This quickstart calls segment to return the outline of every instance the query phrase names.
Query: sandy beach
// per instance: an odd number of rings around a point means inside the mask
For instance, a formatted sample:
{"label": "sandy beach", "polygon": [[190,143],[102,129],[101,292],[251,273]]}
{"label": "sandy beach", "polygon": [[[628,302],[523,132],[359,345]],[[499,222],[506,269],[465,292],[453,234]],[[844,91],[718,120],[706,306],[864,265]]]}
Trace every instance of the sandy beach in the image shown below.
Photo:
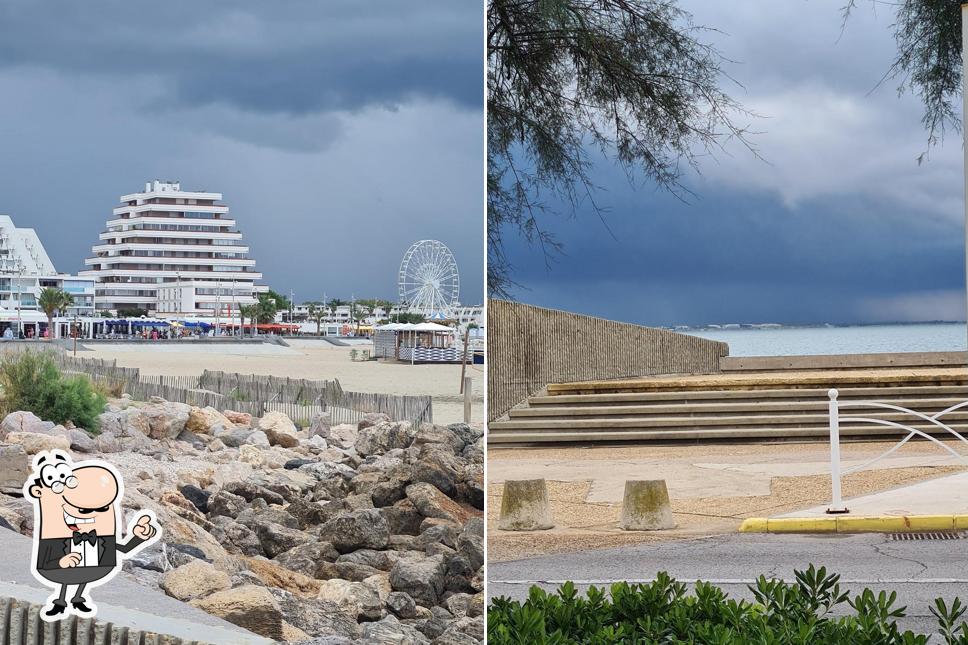
{"label": "sandy beach", "polygon": [[[313,339],[286,340],[290,347],[268,344],[220,344],[132,343],[90,344],[79,356],[104,359],[116,359],[120,366],[139,368],[145,375],[200,375],[204,369],[308,379],[338,379],[344,389],[362,392],[433,396],[434,422],[443,424],[463,421],[463,397],[460,393],[461,365],[415,365],[377,361],[353,362],[350,357],[351,349],[368,349],[368,344],[355,347],[335,346],[325,341]],[[485,383],[483,365],[467,365],[467,375],[473,378],[472,422],[484,424],[483,404]]]}

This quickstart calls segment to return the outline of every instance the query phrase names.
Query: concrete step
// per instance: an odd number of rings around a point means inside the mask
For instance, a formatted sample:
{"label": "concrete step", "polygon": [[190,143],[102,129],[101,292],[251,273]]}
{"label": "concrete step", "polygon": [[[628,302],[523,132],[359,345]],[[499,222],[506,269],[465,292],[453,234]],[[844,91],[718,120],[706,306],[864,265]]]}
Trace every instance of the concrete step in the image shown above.
{"label": "concrete step", "polygon": [[968,373],[964,369],[945,368],[936,370],[879,372],[868,370],[824,373],[820,372],[771,374],[723,374],[707,376],[669,377],[550,384],[547,389],[550,396],[560,395],[676,391],[797,389],[866,387],[921,386],[929,385],[948,386],[968,386]]}
{"label": "concrete step", "polygon": [[[771,401],[767,402],[752,400],[723,402],[628,405],[583,405],[561,406],[542,405],[534,407],[513,409],[509,414],[511,419],[575,418],[663,416],[703,417],[712,415],[739,416],[749,416],[803,413],[826,414],[829,407],[829,399],[791,401]],[[886,398],[879,401],[925,413],[935,413],[964,402],[966,398]],[[848,406],[846,410],[852,412],[865,408],[852,408]],[[851,400],[840,399],[846,404]]]}
{"label": "concrete step", "polygon": [[[795,400],[810,401],[819,399],[828,400],[828,388],[778,388],[763,390],[693,390],[583,394],[565,394],[531,397],[528,402],[530,407],[551,406],[560,407],[571,406],[649,403],[692,403],[716,401],[734,401]],[[838,388],[840,400],[855,399],[882,400],[899,396],[917,397],[926,399],[934,397],[968,399],[968,386],[950,385],[921,385],[917,386],[877,387],[860,387]]]}
{"label": "concrete step", "polygon": [[[568,442],[590,443],[595,442],[722,442],[749,441],[828,441],[829,429],[825,426],[802,427],[798,426],[730,427],[701,429],[601,429],[596,431],[559,429],[549,430],[505,430],[499,422],[488,429],[488,445],[521,445]],[[866,424],[860,425],[847,424],[841,427],[841,437],[845,440],[889,440],[902,438],[906,433],[897,429]],[[948,439],[952,436],[934,425],[915,424],[910,426],[940,439]],[[964,453],[963,443],[955,441],[952,446],[956,451]]]}
{"label": "concrete step", "polygon": [[[491,423],[489,427],[505,430],[606,430],[627,428],[658,429],[690,428],[698,430],[708,428],[758,426],[797,427],[830,427],[827,413],[806,413],[800,414],[742,415],[684,416],[629,416],[600,418],[565,418],[515,419]],[[848,423],[851,416],[875,416],[879,419],[908,424],[919,420],[911,414],[874,409],[872,412],[846,412],[841,415],[842,424]],[[968,425],[968,410],[959,410],[945,415],[944,420],[948,425]]]}

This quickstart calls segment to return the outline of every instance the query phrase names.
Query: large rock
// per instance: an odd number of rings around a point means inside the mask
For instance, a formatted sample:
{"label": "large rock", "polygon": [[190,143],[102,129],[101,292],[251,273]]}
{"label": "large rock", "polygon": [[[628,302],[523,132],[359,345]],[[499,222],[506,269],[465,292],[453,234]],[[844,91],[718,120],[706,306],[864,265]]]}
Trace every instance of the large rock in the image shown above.
{"label": "large rock", "polygon": [[149,429],[148,435],[154,439],[174,439],[184,430],[193,407],[183,403],[163,401],[153,397],[153,402],[143,407],[142,411],[147,418]]}
{"label": "large rock", "polygon": [[230,588],[231,582],[228,574],[201,560],[195,560],[166,572],[161,579],[161,586],[167,594],[179,600],[186,601],[205,597],[217,592]]}
{"label": "large rock", "polygon": [[101,453],[113,453],[120,452],[122,448],[118,437],[114,434],[106,432],[103,432],[95,437],[95,443],[97,451]]}
{"label": "large rock", "polygon": [[98,449],[95,440],[85,431],[77,428],[73,428],[68,431],[71,450],[79,452],[88,453],[94,452]]}
{"label": "large rock", "polygon": [[229,482],[221,490],[230,493],[240,496],[249,502],[259,498],[263,499],[269,504],[276,504],[280,505],[285,503],[285,498],[279,494],[251,481],[244,481],[240,482]]}
{"label": "large rock", "polygon": [[390,615],[379,621],[365,624],[363,628],[363,635],[367,643],[393,644],[400,645],[421,645],[431,642],[428,638],[414,627],[400,622],[394,615]]}
{"label": "large rock", "polygon": [[5,439],[6,443],[21,446],[28,455],[33,455],[43,451],[49,451],[54,449],[58,449],[66,451],[70,450],[70,442],[65,436],[41,434],[36,432],[17,432],[8,432]]}
{"label": "large rock", "polygon": [[444,555],[437,555],[429,557],[415,557],[399,559],[390,571],[390,582],[394,591],[406,592],[419,604],[428,608],[437,605],[444,590],[444,582],[447,568]]}
{"label": "large rock", "polygon": [[331,479],[335,477],[341,477],[345,480],[350,480],[357,476],[357,472],[345,464],[333,462],[320,461],[301,465],[298,470],[313,476],[318,480],[322,481]]}
{"label": "large rock", "polygon": [[255,531],[266,554],[269,558],[273,558],[299,545],[304,544],[312,540],[312,536],[300,530],[289,528],[273,522],[260,522],[255,525]]}
{"label": "large rock", "polygon": [[260,430],[255,430],[248,435],[243,442],[243,444],[253,445],[259,447],[268,448],[270,444],[266,433]]}
{"label": "large rock", "polygon": [[319,531],[321,539],[328,541],[341,553],[345,553],[363,548],[382,549],[387,546],[390,533],[389,524],[380,511],[373,509],[367,509],[352,512],[335,518],[326,523]]}
{"label": "large rock", "polygon": [[287,621],[316,638],[304,645],[340,645],[359,642],[362,632],[356,618],[349,613],[341,610],[335,603],[302,597],[285,591],[273,589],[271,592],[278,602],[283,611]]}
{"label": "large rock", "polygon": [[295,498],[286,508],[286,512],[296,518],[299,528],[306,529],[321,525],[346,511],[350,510],[341,501],[335,501],[324,504]]}
{"label": "large rock", "polygon": [[28,411],[14,411],[7,415],[0,424],[0,440],[3,440],[7,434],[14,432],[20,432],[47,434],[57,425],[52,422],[42,420],[33,413]]}
{"label": "large rock", "polygon": [[324,439],[329,438],[331,426],[331,415],[327,412],[314,414],[310,422],[308,433],[309,437],[318,436]]}
{"label": "large rock", "polygon": [[327,439],[328,443],[332,446],[343,449],[347,449],[353,447],[359,436],[358,428],[351,424],[341,424],[330,427],[330,433]]}
{"label": "large rock", "polygon": [[276,640],[283,640],[283,616],[281,608],[271,593],[265,588],[253,585],[245,585],[235,588],[217,592],[201,600],[193,600],[192,604],[207,612],[265,637]]}
{"label": "large rock", "polygon": [[239,513],[247,507],[247,502],[245,498],[225,490],[219,490],[208,498],[208,513],[215,516],[222,515],[232,518],[237,517]]}
{"label": "large rock", "polygon": [[192,407],[186,425],[186,429],[192,433],[210,435],[213,428],[219,426],[225,428],[231,427],[233,424],[227,417],[214,408],[209,406],[204,408]]}
{"label": "large rock", "polygon": [[408,619],[417,617],[416,603],[410,595],[404,592],[394,591],[387,596],[386,605],[387,609],[399,618]]}
{"label": "large rock", "polygon": [[391,420],[387,414],[383,413],[374,412],[364,414],[363,418],[359,421],[357,428],[360,430],[383,423],[391,422]]}
{"label": "large rock", "polygon": [[214,427],[212,434],[226,446],[236,448],[241,446],[253,431],[250,428],[233,426],[229,428]]}
{"label": "large rock", "polygon": [[20,495],[22,491],[30,469],[30,461],[23,445],[0,445],[0,492],[10,494]]}
{"label": "large rock", "polygon": [[249,464],[255,468],[262,468],[266,463],[265,449],[248,444],[243,444],[239,446],[239,453],[238,458],[240,462]]}
{"label": "large rock", "polygon": [[384,614],[383,603],[375,590],[366,584],[339,579],[331,579],[321,582],[318,599],[333,603],[356,618],[366,620],[379,620]]}
{"label": "large rock", "polygon": [[248,413],[238,412],[230,410],[224,410],[223,414],[229,421],[238,426],[251,427],[252,421],[252,415]]}
{"label": "large rock", "polygon": [[457,549],[460,554],[467,558],[473,570],[479,569],[484,563],[484,522],[482,518],[474,518],[467,522],[457,539]]}
{"label": "large rock", "polygon": [[474,515],[470,510],[459,505],[430,483],[421,482],[409,485],[406,489],[407,497],[424,517],[444,519],[459,524],[463,524]]}
{"label": "large rock", "polygon": [[264,555],[262,544],[253,530],[248,527],[224,515],[213,516],[212,526],[210,533],[217,540],[231,553],[242,554],[250,556]]}
{"label": "large rock", "polygon": [[411,478],[413,482],[425,482],[431,484],[450,497],[454,497],[457,491],[457,484],[461,481],[463,474],[463,468],[460,460],[447,450],[428,445],[421,453],[420,458],[412,465]]}
{"label": "large rock", "polygon": [[320,586],[320,581],[301,573],[292,571],[274,562],[255,557],[247,557],[243,559],[248,568],[263,584],[285,590],[298,595],[309,597],[313,597],[318,593]]}
{"label": "large rock", "polygon": [[259,420],[258,429],[264,431],[267,437],[270,445],[278,445],[287,448],[291,448],[299,444],[299,440],[296,434],[297,430],[293,422],[286,414],[276,411],[270,411]]}
{"label": "large rock", "polygon": [[191,484],[185,484],[178,487],[179,492],[197,508],[201,513],[208,513],[208,501],[211,496],[211,493]]}
{"label": "large rock", "polygon": [[330,542],[318,541],[305,542],[275,557],[274,562],[292,571],[311,577],[317,577],[320,562],[335,562],[340,555]]}
{"label": "large rock", "polygon": [[409,447],[413,441],[416,434],[415,430],[409,422],[382,422],[375,425],[362,427],[362,422],[358,437],[354,444],[357,453],[362,456],[377,454],[382,454],[392,449]]}

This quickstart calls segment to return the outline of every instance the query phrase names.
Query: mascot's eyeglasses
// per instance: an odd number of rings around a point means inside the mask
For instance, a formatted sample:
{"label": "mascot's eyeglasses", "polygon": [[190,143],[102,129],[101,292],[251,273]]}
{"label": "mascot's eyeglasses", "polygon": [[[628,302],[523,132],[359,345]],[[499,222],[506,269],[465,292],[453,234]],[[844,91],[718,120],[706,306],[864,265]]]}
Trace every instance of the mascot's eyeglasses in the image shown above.
{"label": "mascot's eyeglasses", "polygon": [[55,493],[59,494],[63,492],[65,488],[76,488],[78,484],[78,480],[73,474],[69,465],[64,463],[57,464],[48,464],[42,467],[40,472],[39,483],[50,488]]}

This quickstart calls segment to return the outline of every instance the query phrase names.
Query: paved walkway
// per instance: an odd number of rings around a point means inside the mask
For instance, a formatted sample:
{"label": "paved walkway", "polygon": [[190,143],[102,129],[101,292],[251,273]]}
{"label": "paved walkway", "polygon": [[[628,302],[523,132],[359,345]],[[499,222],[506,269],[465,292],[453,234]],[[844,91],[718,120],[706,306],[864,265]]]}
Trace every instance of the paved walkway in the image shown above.
{"label": "paved walkway", "polygon": [[[196,641],[218,645],[264,645],[271,641],[172,598],[161,592],[142,586],[122,571],[111,583],[94,589],[92,595],[98,610],[97,620],[127,627],[133,630],[158,633],[192,642]],[[29,538],[9,530],[0,528],[0,589],[0,597],[10,597],[42,605],[52,591],[37,582],[30,573],[31,542]]]}
{"label": "paved walkway", "polygon": [[[850,511],[849,516],[870,516],[939,515],[968,514],[968,473],[960,473],[904,486],[890,490],[846,500],[845,504]],[[778,517],[826,517],[826,506],[817,506],[810,508],[776,516]]]}
{"label": "paved walkway", "polygon": [[[830,472],[829,448],[823,443],[780,443],[782,444],[632,447],[620,446],[588,448],[534,449],[490,449],[488,457],[488,483],[501,483],[508,480],[542,478],[551,481],[592,481],[586,502],[621,503],[626,479],[665,479],[672,499],[769,495],[772,477],[822,475]],[[872,465],[871,470],[920,466],[961,465],[959,461],[936,446],[927,442],[906,445],[898,454]],[[865,462],[883,452],[894,443],[847,443],[842,446],[842,462],[845,469]]]}

